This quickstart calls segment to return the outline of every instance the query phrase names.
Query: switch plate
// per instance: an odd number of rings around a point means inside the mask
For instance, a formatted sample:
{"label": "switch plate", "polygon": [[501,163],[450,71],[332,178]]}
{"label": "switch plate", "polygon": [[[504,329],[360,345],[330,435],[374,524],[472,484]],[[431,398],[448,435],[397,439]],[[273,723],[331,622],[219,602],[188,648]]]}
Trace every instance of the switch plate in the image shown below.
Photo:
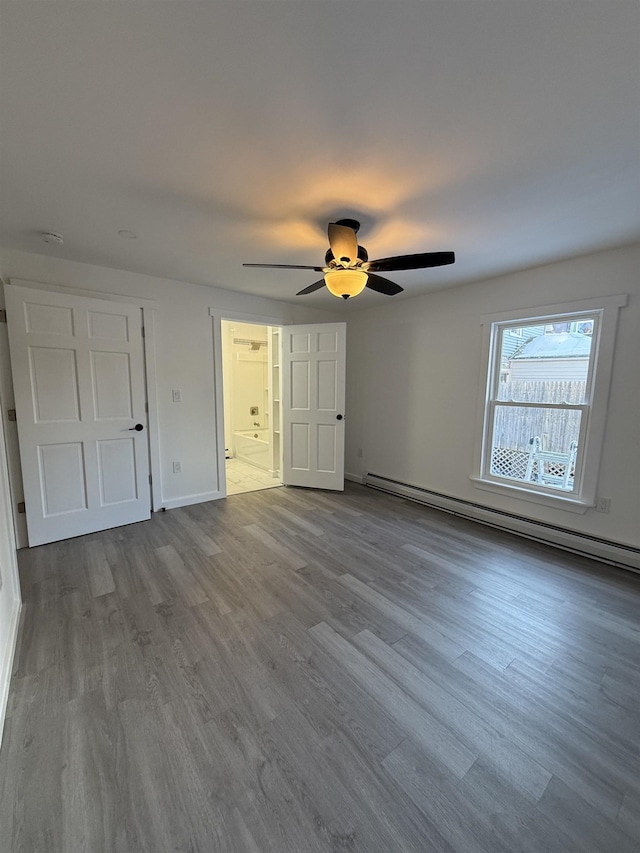
{"label": "switch plate", "polygon": [[596,503],[596,511],[603,513],[610,513],[610,505],[611,499],[608,497],[598,497]]}
{"label": "switch plate", "polygon": [[179,389],[173,389],[172,392],[172,399],[173,403],[182,402],[181,390]]}
{"label": "switch plate", "polygon": [[177,474],[181,473],[181,462],[179,461],[174,461],[173,464],[173,474]]}

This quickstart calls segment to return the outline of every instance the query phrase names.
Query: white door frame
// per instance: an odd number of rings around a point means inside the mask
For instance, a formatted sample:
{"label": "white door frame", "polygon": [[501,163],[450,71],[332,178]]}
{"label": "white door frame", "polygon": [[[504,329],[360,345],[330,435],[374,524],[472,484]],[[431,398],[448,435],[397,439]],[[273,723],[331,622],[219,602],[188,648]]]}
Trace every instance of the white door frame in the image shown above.
{"label": "white door frame", "polygon": [[142,311],[144,332],[143,341],[143,350],[146,398],[147,402],[149,465],[151,480],[151,512],[158,511],[162,505],[161,473],[159,427],[157,374],[156,353],[156,309],[148,305],[142,305]]}
{"label": "white door frame", "polygon": [[225,446],[224,402],[223,387],[222,348],[222,320],[240,322],[268,326],[281,327],[287,323],[280,317],[265,315],[256,315],[247,313],[210,308],[209,313],[212,320],[212,326],[214,361],[215,402],[215,423],[216,445],[218,452],[218,468],[217,472],[220,491],[223,497],[227,497]]}
{"label": "white door frame", "polygon": [[[215,425],[216,445],[218,452],[218,480],[221,496],[227,497],[225,445],[224,401],[223,386],[222,343],[222,321],[241,322],[259,325],[275,327],[280,330],[280,346],[282,346],[282,330],[288,326],[309,324],[297,324],[289,319],[267,315],[259,315],[210,307],[209,311],[212,321],[213,353],[214,357],[215,405]],[[281,459],[280,479],[284,483],[282,457]],[[282,435],[281,440],[281,458],[284,451]],[[321,323],[312,325],[326,325]]]}
{"label": "white door frame", "polygon": [[[11,278],[8,283],[12,285],[39,290],[80,296],[114,302],[134,304],[141,308],[145,331],[143,342],[145,393],[148,406],[148,431],[149,469],[152,481],[151,487],[151,511],[157,511],[162,506],[157,381],[155,332],[157,301],[149,298],[33,281],[15,278]],[[22,493],[21,468],[19,461],[19,452],[17,445],[13,453],[8,447],[10,458],[9,471],[11,496],[17,547],[22,548],[28,547],[26,525],[20,523],[25,516],[18,516],[17,504],[18,496]],[[3,421],[7,416],[6,405],[1,414]]]}
{"label": "white door frame", "polygon": [[13,522],[11,507],[12,501],[9,479],[7,450],[2,420],[0,418],[0,745],[2,741],[3,729],[13,662],[18,637],[20,614],[22,606],[20,583],[16,555]]}

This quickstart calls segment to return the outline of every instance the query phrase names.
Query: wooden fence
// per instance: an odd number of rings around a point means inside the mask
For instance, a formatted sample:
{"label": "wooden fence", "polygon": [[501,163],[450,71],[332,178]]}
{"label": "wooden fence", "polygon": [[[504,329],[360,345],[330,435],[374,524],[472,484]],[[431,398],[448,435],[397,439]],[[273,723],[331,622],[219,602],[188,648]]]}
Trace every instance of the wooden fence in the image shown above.
{"label": "wooden fence", "polygon": [[584,402],[586,383],[580,380],[568,381],[517,380],[501,382],[499,386],[498,400],[521,402],[523,406],[513,407],[496,407],[492,447],[529,454],[530,440],[535,436],[542,436],[546,450],[568,453],[571,441],[578,441],[581,413],[575,410],[559,410],[539,409],[528,407],[527,403],[536,402],[579,404]]}

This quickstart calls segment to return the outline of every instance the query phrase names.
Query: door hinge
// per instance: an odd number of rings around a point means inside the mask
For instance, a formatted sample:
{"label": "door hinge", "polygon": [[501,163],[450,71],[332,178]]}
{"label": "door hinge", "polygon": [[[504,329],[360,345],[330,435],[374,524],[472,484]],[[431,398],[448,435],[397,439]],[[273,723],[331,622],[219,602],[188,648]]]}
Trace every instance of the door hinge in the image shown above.
{"label": "door hinge", "polygon": [[148,413],[149,411],[149,409],[148,402],[145,402],[145,413]]}
{"label": "door hinge", "polygon": [[141,328],[141,334],[142,338],[145,338],[145,328],[143,325]]}
{"label": "door hinge", "polygon": [[19,514],[23,514],[26,513],[26,509],[25,502],[19,502],[17,505],[17,510]]}
{"label": "door hinge", "polygon": [[152,476],[153,475],[149,474],[149,483],[151,486],[152,482]]}
{"label": "door hinge", "polygon": [[8,421],[13,422],[17,421],[17,416],[16,409],[8,409]]}
{"label": "door hinge", "polygon": [[0,309],[0,322],[5,323],[7,323],[7,319],[6,310],[4,309]]}

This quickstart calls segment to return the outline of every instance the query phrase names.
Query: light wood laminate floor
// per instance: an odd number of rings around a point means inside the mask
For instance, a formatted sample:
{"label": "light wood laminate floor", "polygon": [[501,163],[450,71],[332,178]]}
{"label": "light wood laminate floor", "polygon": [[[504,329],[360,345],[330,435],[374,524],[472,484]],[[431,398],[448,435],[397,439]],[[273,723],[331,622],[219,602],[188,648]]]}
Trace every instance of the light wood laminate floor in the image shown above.
{"label": "light wood laminate floor", "polygon": [[5,853],[104,853],[111,851],[258,853],[324,853],[329,850],[380,853],[638,853],[640,833],[639,695],[640,691],[639,577],[351,484],[343,495],[276,488],[155,515],[152,521],[21,552],[24,612],[0,760],[0,849]]}

